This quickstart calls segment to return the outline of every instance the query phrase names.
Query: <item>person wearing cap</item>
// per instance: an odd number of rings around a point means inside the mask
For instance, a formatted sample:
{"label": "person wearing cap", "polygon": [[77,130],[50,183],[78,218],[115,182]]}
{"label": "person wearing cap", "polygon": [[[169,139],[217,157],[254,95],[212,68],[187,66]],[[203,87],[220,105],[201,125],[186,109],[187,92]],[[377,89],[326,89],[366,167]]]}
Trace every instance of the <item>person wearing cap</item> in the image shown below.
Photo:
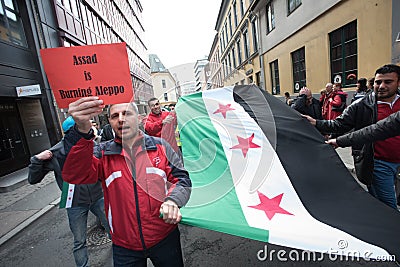
{"label": "person wearing cap", "polygon": [[[54,171],[55,178],[58,186],[61,192],[60,208],[66,208],[70,229],[73,235],[74,242],[73,251],[76,266],[89,266],[89,261],[86,241],[87,231],[87,217],[90,210],[100,221],[108,236],[110,235],[110,229],[104,211],[104,199],[100,181],[94,184],[80,185],[69,184],[64,181],[62,177],[61,171],[64,164],[64,157],[65,153],[64,146],[64,139],[63,139],[52,147],[37,154],[31,157],[30,162],[28,176],[28,183],[33,184],[40,183],[48,172]],[[68,117],[62,124],[63,131],[67,132],[72,128],[75,123],[72,117]]]}

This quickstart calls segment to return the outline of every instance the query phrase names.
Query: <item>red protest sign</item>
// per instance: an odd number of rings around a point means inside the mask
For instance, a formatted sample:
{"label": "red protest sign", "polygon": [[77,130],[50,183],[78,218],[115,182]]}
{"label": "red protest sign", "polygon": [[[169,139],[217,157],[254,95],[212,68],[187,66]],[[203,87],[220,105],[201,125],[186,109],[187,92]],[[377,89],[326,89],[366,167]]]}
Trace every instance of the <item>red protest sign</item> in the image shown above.
{"label": "red protest sign", "polygon": [[44,66],[45,71],[57,103],[60,108],[67,108],[70,103],[75,101],[82,97],[89,96],[97,96],[104,101],[104,104],[109,104],[129,102],[133,101],[133,89],[125,43],[118,43],[116,44],[109,44],[41,49],[40,51]]}

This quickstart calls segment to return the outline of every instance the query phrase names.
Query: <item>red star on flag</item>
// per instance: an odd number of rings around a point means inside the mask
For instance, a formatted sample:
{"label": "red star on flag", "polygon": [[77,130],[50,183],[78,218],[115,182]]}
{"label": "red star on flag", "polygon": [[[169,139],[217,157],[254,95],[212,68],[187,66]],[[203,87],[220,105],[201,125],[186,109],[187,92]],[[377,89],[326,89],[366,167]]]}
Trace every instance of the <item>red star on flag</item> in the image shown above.
{"label": "red star on flag", "polygon": [[222,113],[223,116],[226,120],[226,115],[227,111],[231,111],[236,109],[229,107],[232,105],[230,104],[224,105],[219,103],[219,108],[212,114]]}
{"label": "red star on flag", "polygon": [[260,148],[260,146],[252,142],[252,141],[254,138],[254,133],[248,138],[244,138],[237,136],[237,137],[239,144],[232,147],[229,149],[241,149],[244,157],[246,157],[249,148]]}
{"label": "red star on flag", "polygon": [[280,207],[280,203],[282,199],[283,195],[283,193],[276,196],[270,199],[259,191],[257,191],[258,195],[260,199],[260,204],[259,204],[255,206],[250,206],[248,207],[253,208],[264,211],[270,221],[272,219],[276,213],[291,215],[293,215],[293,214]]}

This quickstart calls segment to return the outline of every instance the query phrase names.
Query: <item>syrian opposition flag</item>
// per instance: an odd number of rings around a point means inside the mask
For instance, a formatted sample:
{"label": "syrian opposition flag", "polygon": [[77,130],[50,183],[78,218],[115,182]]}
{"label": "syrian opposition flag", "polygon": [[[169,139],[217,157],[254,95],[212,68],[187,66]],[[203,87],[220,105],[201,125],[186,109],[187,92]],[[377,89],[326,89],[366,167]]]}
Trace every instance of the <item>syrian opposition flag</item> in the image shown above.
{"label": "syrian opposition flag", "polygon": [[73,196],[74,196],[75,184],[70,184],[64,181],[63,180],[63,184],[61,196],[59,206],[60,210],[62,208],[69,208],[72,206]]}
{"label": "syrian opposition flag", "polygon": [[178,102],[177,111],[185,167],[189,171],[192,182],[192,195],[186,207],[182,208],[182,223],[190,225],[297,249],[369,259],[400,259],[400,214],[371,196],[358,185],[332,147],[324,143],[323,137],[312,125],[284,103],[255,86],[235,86],[201,92],[182,97]]}

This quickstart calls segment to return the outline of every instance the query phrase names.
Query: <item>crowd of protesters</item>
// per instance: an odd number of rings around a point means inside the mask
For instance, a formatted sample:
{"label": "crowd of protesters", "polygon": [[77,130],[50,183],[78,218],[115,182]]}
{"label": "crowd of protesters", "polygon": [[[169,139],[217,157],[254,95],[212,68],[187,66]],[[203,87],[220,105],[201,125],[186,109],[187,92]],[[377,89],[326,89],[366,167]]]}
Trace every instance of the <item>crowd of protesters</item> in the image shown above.
{"label": "crowd of protesters", "polygon": [[[191,192],[191,183],[188,172],[184,168],[180,149],[179,132],[174,104],[162,108],[158,98],[151,98],[148,102],[149,114],[140,114],[134,103],[113,104],[108,107],[108,117],[109,123],[100,129],[94,118],[102,113],[104,106],[102,101],[96,97],[85,97],[70,104],[69,111],[73,125],[65,129],[66,135],[61,142],[62,154],[52,148],[33,157],[30,172],[30,182],[35,183],[41,180],[47,171],[54,171],[61,190],[63,181],[83,187],[81,184],[92,184],[101,192],[100,183],[103,191],[94,202],[89,202],[85,208],[85,217],[91,211],[101,218],[105,231],[111,235],[113,246],[113,259],[115,267],[136,264],[145,266],[147,257],[151,259],[155,265],[176,266],[183,266],[179,230],[177,226],[181,219],[180,208],[187,203]],[[374,79],[358,78],[357,89],[352,99],[348,101],[348,94],[342,90],[342,84],[328,82],[317,100],[312,94],[312,90],[306,87],[301,88],[296,98],[292,99],[289,93],[285,92],[285,103],[300,113],[325,136],[327,144],[334,146],[352,146],[352,150],[357,178],[366,185],[370,194],[397,211],[398,199],[394,188],[400,174],[400,138],[399,134],[400,90],[400,66],[389,64],[376,69]],[[77,266],[87,266],[88,258],[85,241],[80,246],[76,240],[83,240],[87,235],[78,236],[73,226],[78,224],[73,221],[73,207],[67,207],[71,230],[74,234],[74,254]],[[92,206],[102,202],[99,215]],[[79,225],[79,231],[85,231],[86,222]],[[84,249],[82,255],[78,255],[78,246]],[[135,221],[134,230],[128,223]],[[106,213],[109,225],[104,221]]]}
{"label": "crowd of protesters", "polygon": [[388,64],[377,69],[374,77],[368,80],[364,78],[359,78],[356,85],[357,89],[352,99],[347,102],[347,93],[342,90],[340,83],[327,83],[321,94],[319,102],[319,111],[315,108],[317,101],[313,98],[309,89],[305,87],[301,89],[297,97],[290,106],[299,112],[321,132],[327,138],[327,143],[335,146],[351,146],[357,179],[367,186],[369,193],[387,205],[397,210],[400,203],[399,195],[396,191],[396,185],[399,181],[400,173],[400,138],[398,134],[400,105],[400,65]]}

